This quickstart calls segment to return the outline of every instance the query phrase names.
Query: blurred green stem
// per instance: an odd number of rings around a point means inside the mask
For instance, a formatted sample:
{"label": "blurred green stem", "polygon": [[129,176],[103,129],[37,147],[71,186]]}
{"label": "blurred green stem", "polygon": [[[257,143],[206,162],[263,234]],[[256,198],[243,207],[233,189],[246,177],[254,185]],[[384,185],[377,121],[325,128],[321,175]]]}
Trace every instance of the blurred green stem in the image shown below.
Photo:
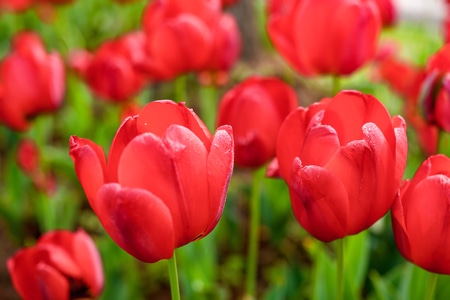
{"label": "blurred green stem", "polygon": [[180,295],[179,284],[177,268],[176,261],[176,257],[175,250],[172,257],[168,261],[169,276],[170,280],[171,294],[172,300],[179,300],[181,299]]}
{"label": "blurred green stem", "polygon": [[425,295],[424,299],[426,300],[430,300],[434,299],[435,289],[436,291],[436,286],[439,275],[435,273],[429,272],[429,273]]}
{"label": "blurred green stem", "polygon": [[337,262],[337,275],[336,280],[337,278],[336,296],[336,300],[340,300],[344,299],[344,246],[344,238],[342,238],[335,241],[336,256]]}
{"label": "blurred green stem", "polygon": [[262,178],[257,169],[252,173],[252,187],[250,199],[250,216],[248,246],[247,260],[246,273],[246,299],[256,299],[256,289],[257,276],[258,256],[259,235],[260,213],[260,201],[259,197]]}
{"label": "blurred green stem", "polygon": [[174,100],[178,103],[179,102],[187,102],[187,90],[186,92],[187,84],[187,75],[183,74],[184,75],[180,75],[174,80],[175,98]]}
{"label": "blurred green stem", "polygon": [[207,86],[200,86],[200,94],[201,118],[211,132],[214,132],[215,126],[215,121],[217,113],[217,88],[213,85]]}
{"label": "blurred green stem", "polygon": [[341,77],[337,75],[333,75],[332,78],[332,97],[334,97],[341,89]]}

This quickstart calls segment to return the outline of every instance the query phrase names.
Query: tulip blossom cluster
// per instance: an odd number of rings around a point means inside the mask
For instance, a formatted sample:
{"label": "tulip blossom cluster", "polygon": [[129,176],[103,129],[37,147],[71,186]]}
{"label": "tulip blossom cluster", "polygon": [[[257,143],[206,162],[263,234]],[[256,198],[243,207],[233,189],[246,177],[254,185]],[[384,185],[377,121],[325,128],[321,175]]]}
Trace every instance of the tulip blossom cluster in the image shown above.
{"label": "tulip blossom cluster", "polygon": [[61,56],[55,52],[47,53],[39,36],[31,32],[22,32],[15,37],[12,44],[12,50],[0,63],[0,122],[6,125],[14,130],[21,131],[27,130],[29,126],[29,120],[36,115],[57,110],[62,103],[65,91],[65,70]]}
{"label": "tulip blossom cluster", "polygon": [[280,173],[289,186],[292,206],[295,215],[300,224],[317,239],[328,242],[350,235],[356,234],[366,229],[386,214],[393,204],[406,164],[407,144],[405,123],[400,116],[391,117],[383,104],[373,97],[356,91],[343,91],[330,99],[325,99],[306,108],[300,107],[287,117],[280,129],[277,144],[277,156]]}
{"label": "tulip blossom cluster", "polygon": [[73,136],[70,140],[70,154],[74,161],[75,170],[91,206],[105,229],[114,241],[126,251],[141,261],[150,262],[171,258],[175,249],[205,236],[212,231],[219,220],[224,206],[229,182],[232,174],[234,149],[231,127],[226,125],[218,128],[213,137],[194,112],[183,105],[167,101],[154,101],[146,105],[137,116],[127,118],[119,128],[111,146],[107,162],[102,148],[89,140]]}
{"label": "tulip blossom cluster", "polygon": [[199,0],[192,1],[174,0],[157,0],[151,2],[147,5],[143,14],[142,29],[127,34],[114,40],[106,41],[93,53],[81,50],[74,51],[69,59],[69,64],[87,83],[96,95],[104,99],[116,102],[130,99],[138,93],[146,82],[153,81],[170,80],[189,72],[197,72],[201,83],[222,85],[228,81],[228,73],[239,56],[241,45],[240,35],[235,19],[229,14],[222,12],[220,0],[211,1]]}
{"label": "tulip blossom cluster", "polygon": [[104,281],[101,257],[92,239],[82,229],[74,232],[62,230],[55,230],[42,235],[35,246],[19,250],[6,263],[14,286],[23,300],[35,300],[58,299],[65,300],[83,298],[95,298],[99,296],[103,288]]}

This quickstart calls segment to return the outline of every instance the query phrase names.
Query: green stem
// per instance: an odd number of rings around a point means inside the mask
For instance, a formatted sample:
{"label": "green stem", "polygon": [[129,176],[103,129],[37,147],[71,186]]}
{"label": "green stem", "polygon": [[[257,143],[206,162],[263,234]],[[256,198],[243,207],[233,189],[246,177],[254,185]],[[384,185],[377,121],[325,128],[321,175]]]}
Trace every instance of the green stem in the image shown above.
{"label": "green stem", "polygon": [[340,300],[344,299],[344,238],[342,238],[335,241],[337,264],[337,275],[336,300]]}
{"label": "green stem", "polygon": [[252,187],[250,201],[250,222],[248,246],[246,277],[246,299],[256,299],[256,288],[257,276],[259,235],[260,215],[260,198],[259,200],[260,193],[261,179],[258,173],[258,169],[252,173]]}
{"label": "green stem", "polygon": [[179,300],[181,299],[180,294],[178,276],[177,268],[176,263],[176,255],[174,250],[173,257],[168,260],[168,264],[170,283],[172,300]]}
{"label": "green stem", "polygon": [[217,88],[213,84],[209,86],[200,86],[200,92],[201,96],[200,98],[201,114],[201,118],[211,132],[214,132],[215,126],[215,121],[217,113],[217,101],[218,103],[217,94]]}
{"label": "green stem", "polygon": [[341,80],[340,76],[336,75],[333,75],[332,78],[332,96],[335,96],[341,89]]}
{"label": "green stem", "polygon": [[430,300],[434,299],[434,296],[436,288],[437,282],[439,275],[435,273],[429,272],[428,280],[426,290],[424,299],[426,300]]}
{"label": "green stem", "polygon": [[174,81],[175,97],[174,101],[179,102],[186,102],[187,104],[187,90],[186,92],[187,84],[187,75],[179,75]]}

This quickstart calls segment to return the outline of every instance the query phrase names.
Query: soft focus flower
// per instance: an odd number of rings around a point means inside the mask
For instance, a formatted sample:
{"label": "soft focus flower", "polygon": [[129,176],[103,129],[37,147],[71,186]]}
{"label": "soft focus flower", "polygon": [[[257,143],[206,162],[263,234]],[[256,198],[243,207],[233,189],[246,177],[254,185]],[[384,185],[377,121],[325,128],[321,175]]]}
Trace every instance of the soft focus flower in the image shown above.
{"label": "soft focus flower", "polygon": [[433,55],[429,58],[426,70],[426,77],[421,87],[422,89],[421,99],[417,100],[421,102],[425,117],[428,123],[436,125],[441,129],[450,132],[450,69],[450,44],[446,44]]}
{"label": "soft focus flower", "polygon": [[149,3],[144,12],[143,21],[143,29],[146,35],[146,47],[148,59],[143,67],[151,77],[160,80],[172,79],[179,75],[189,72],[218,71],[220,76],[229,69],[237,58],[240,48],[240,39],[234,19],[229,15],[222,13],[220,0],[194,0],[190,1],[178,0],[157,0]]}
{"label": "soft focus flower", "polygon": [[[420,98],[428,93],[423,92],[427,90],[432,86],[433,78],[427,74],[431,74],[423,67],[416,66],[409,62],[398,58],[398,49],[391,44],[385,44],[380,48],[380,52],[377,57],[374,64],[374,69],[375,79],[381,81],[386,82],[390,88],[404,100],[404,115],[407,122],[416,133],[417,139],[420,147],[427,156],[437,153],[439,129],[435,122],[430,122],[430,118],[424,113],[423,104],[427,103]],[[429,102],[433,103],[430,96]],[[433,72],[434,76],[438,73]]]}
{"label": "soft focus flower", "polygon": [[63,62],[60,55],[54,52],[47,54],[40,38],[35,33],[29,32],[22,32],[15,37],[13,43],[12,52],[6,56],[0,64],[0,121],[14,130],[25,130],[29,127],[28,120],[34,116],[46,112],[51,112],[58,109],[63,99],[65,88],[65,72]]}
{"label": "soft focus flower", "polygon": [[405,123],[400,116],[391,117],[382,103],[372,96],[363,94],[357,91],[342,91],[332,98],[323,100],[306,108],[299,108],[287,117],[280,129],[277,144],[277,155],[280,173],[289,186],[291,201],[294,213],[299,222],[308,232],[321,241],[327,242],[360,232],[366,229],[383,216],[391,207],[402,178],[406,162],[407,144]]}
{"label": "soft focus flower", "polygon": [[371,1],[355,0],[288,0],[284,1],[270,0],[269,5],[268,34],[274,45],[283,58],[287,60],[290,65],[302,75],[309,76],[326,74],[337,75],[349,75],[375,56],[379,34],[381,29],[381,18],[375,3]]}
{"label": "soft focus flower", "polygon": [[216,23],[214,28],[212,28],[213,40],[212,51],[208,60],[202,70],[199,77],[200,83],[207,85],[213,83],[217,85],[223,85],[227,83],[228,79],[228,73],[238,58],[241,50],[241,39],[238,26],[234,18],[228,14],[222,14]]}
{"label": "soft focus flower", "polygon": [[235,164],[242,167],[257,168],[275,157],[276,142],[278,131],[286,116],[298,106],[298,101],[295,91],[288,85],[279,79],[275,78],[263,78],[255,76],[248,78],[228,91],[222,98],[219,107],[217,124],[220,125],[228,124],[232,126],[235,140]]}
{"label": "soft focus flower", "polygon": [[84,78],[92,90],[98,95],[106,100],[115,101],[123,101],[128,99],[138,93],[146,82],[148,78],[137,68],[147,59],[144,50],[145,37],[143,33],[138,31],[127,34],[117,39],[108,41],[102,44],[100,48],[94,54],[81,50],[73,52],[70,58],[70,66]]}
{"label": "soft focus flower", "polygon": [[35,1],[33,0],[0,0],[0,12],[4,11],[13,12],[21,12],[31,7]]}
{"label": "soft focus flower", "polygon": [[373,1],[375,2],[379,9],[382,20],[383,26],[387,26],[386,27],[394,25],[397,20],[397,9],[395,5],[393,0],[377,0]]}
{"label": "soft focus flower", "polygon": [[92,208],[107,232],[120,247],[138,259],[145,262],[154,262],[172,257],[174,249],[205,236],[215,227],[222,213],[233,165],[233,138],[230,126],[220,126],[212,137],[206,127],[194,112],[181,104],[167,100],[151,102],[144,107],[137,116],[127,118],[118,130],[111,146],[107,162],[102,148],[89,140],[73,136],[70,140],[70,153],[75,165],[75,170]]}
{"label": "soft focus flower", "polygon": [[392,208],[392,221],[395,240],[400,253],[409,261],[422,268],[432,272],[450,275],[450,254],[448,250],[450,246],[450,237],[448,229],[449,219],[448,209],[450,192],[450,160],[447,156],[439,154],[430,157],[421,164],[413,178],[404,181]]}
{"label": "soft focus flower", "polygon": [[103,288],[104,281],[102,264],[100,255],[93,241],[84,231],[80,229],[74,233],[66,230],[57,230],[46,233],[38,240],[37,244],[32,247],[19,250],[14,256],[8,259],[7,266],[14,286],[16,290],[24,300],[68,299],[83,298],[95,298],[99,296]]}
{"label": "soft focus flower", "polygon": [[55,179],[51,174],[44,171],[41,165],[41,154],[39,149],[36,143],[30,138],[25,138],[20,141],[17,149],[16,158],[19,167],[25,174],[31,178],[36,189],[50,194],[55,191]]}

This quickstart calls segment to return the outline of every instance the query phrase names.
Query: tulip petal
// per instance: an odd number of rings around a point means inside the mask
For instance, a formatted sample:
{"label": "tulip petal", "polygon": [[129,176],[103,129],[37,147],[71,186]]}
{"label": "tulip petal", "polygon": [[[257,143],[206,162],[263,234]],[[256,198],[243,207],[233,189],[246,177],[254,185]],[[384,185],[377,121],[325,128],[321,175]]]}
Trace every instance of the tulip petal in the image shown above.
{"label": "tulip petal", "polygon": [[162,139],[151,133],[142,134],[129,143],[123,153],[119,166],[119,182],[124,186],[142,188],[150,191],[164,202],[171,212],[174,224],[176,245],[178,247],[191,241],[204,231],[207,226],[209,201],[206,172],[207,154],[203,144],[194,133],[185,127],[177,125],[172,125],[167,130],[165,135]]}
{"label": "tulip petal", "polygon": [[300,156],[304,165],[311,165],[324,166],[336,152],[340,147],[339,140],[336,131],[331,126],[325,125],[318,125],[320,126],[315,126],[307,131],[305,137],[303,146],[302,151]]}
{"label": "tulip petal", "polygon": [[392,148],[391,152],[395,153],[396,140],[389,113],[386,108],[382,103],[372,96],[364,94],[358,91],[342,91],[335,96],[328,104],[321,124],[332,126],[338,134],[341,145],[345,145],[354,140],[361,140],[363,137],[361,129],[363,125],[369,122],[375,123],[381,131]]}
{"label": "tulip petal", "polygon": [[144,106],[140,112],[137,123],[138,131],[140,133],[151,132],[160,137],[164,135],[168,127],[175,124],[181,125],[191,130],[204,144],[206,149],[209,149],[211,145],[211,134],[207,128],[197,115],[193,111],[193,110],[186,107],[184,103],[176,103],[170,100],[160,100],[151,102]]}
{"label": "tulip petal", "polygon": [[30,299],[41,300],[45,300],[41,292],[41,289],[39,285],[37,275],[34,270],[36,259],[37,248],[29,248],[20,250],[12,257],[7,260],[7,267],[11,277],[11,279],[15,289],[23,299],[27,300]]}
{"label": "tulip petal", "polygon": [[405,212],[402,201],[405,191],[410,187],[410,181],[406,180],[402,185],[395,200],[391,210],[391,217],[393,232],[395,237],[395,241],[400,253],[408,260],[412,262],[413,260],[411,254],[411,246],[409,240],[408,231],[405,222]]}
{"label": "tulip petal", "polygon": [[76,174],[85,192],[87,198],[94,212],[96,211],[95,204],[96,195],[101,186],[105,183],[106,165],[106,160],[102,148],[96,144],[89,140],[72,136],[70,139],[70,155],[73,160]]}
{"label": "tulip petal", "polygon": [[395,170],[395,158],[391,155],[389,146],[386,142],[382,133],[374,123],[368,123],[363,126],[363,130],[364,140],[354,141],[341,148],[325,167],[341,180],[347,191],[349,204],[350,213],[352,216],[349,221],[348,234],[355,234],[367,228],[387,213],[395,198],[399,183],[395,184],[395,179],[389,180],[385,178],[386,174],[394,174]]}
{"label": "tulip petal", "polygon": [[125,120],[118,129],[116,134],[111,145],[108,157],[107,174],[108,172],[108,182],[118,182],[118,166],[120,158],[124,149],[129,142],[135,137],[139,134],[137,127],[137,117],[130,117]]}
{"label": "tulip petal", "polygon": [[104,283],[104,278],[102,261],[98,250],[94,242],[87,233],[83,229],[79,229],[74,235],[73,245],[76,245],[74,251],[75,260],[80,268],[82,273],[82,277],[94,297],[99,296],[103,289]]}
{"label": "tulip petal", "polygon": [[51,266],[43,263],[38,263],[36,267],[36,271],[43,298],[47,300],[70,300],[70,291],[68,279],[55,269]]}
{"label": "tulip petal", "polygon": [[115,242],[127,252],[141,261],[151,263],[172,257],[175,248],[173,223],[170,211],[164,203],[156,196],[148,191],[134,188],[122,188],[119,184],[111,183],[103,186],[99,192],[97,202],[97,215],[104,228]]}
{"label": "tulip petal", "polygon": [[336,176],[324,168],[317,166],[303,166],[299,158],[294,159],[289,186],[291,202],[295,216],[301,225],[312,235],[321,241],[328,242],[344,237],[347,233],[346,231],[348,215],[348,202],[347,193],[344,187]]}
{"label": "tulip petal", "polygon": [[396,165],[395,178],[396,182],[400,183],[403,177],[404,171],[406,167],[407,156],[408,152],[408,144],[406,132],[406,124],[404,119],[400,116],[395,116],[392,118],[392,122],[396,139]]}
{"label": "tulip petal", "polygon": [[444,175],[434,175],[423,180],[415,186],[413,192],[409,194],[409,200],[410,204],[405,216],[405,222],[411,244],[415,246],[411,248],[411,256],[414,263],[431,272],[449,274],[450,256],[448,250],[450,246],[450,238],[447,233],[450,222],[450,192],[450,178]]}
{"label": "tulip petal", "polygon": [[232,128],[229,126],[225,125],[218,128],[214,136],[210,152],[208,156],[207,165],[209,196],[209,212],[210,210],[208,226],[203,234],[205,236],[214,229],[222,214],[224,207],[230,180],[232,175],[233,169],[234,148]]}

